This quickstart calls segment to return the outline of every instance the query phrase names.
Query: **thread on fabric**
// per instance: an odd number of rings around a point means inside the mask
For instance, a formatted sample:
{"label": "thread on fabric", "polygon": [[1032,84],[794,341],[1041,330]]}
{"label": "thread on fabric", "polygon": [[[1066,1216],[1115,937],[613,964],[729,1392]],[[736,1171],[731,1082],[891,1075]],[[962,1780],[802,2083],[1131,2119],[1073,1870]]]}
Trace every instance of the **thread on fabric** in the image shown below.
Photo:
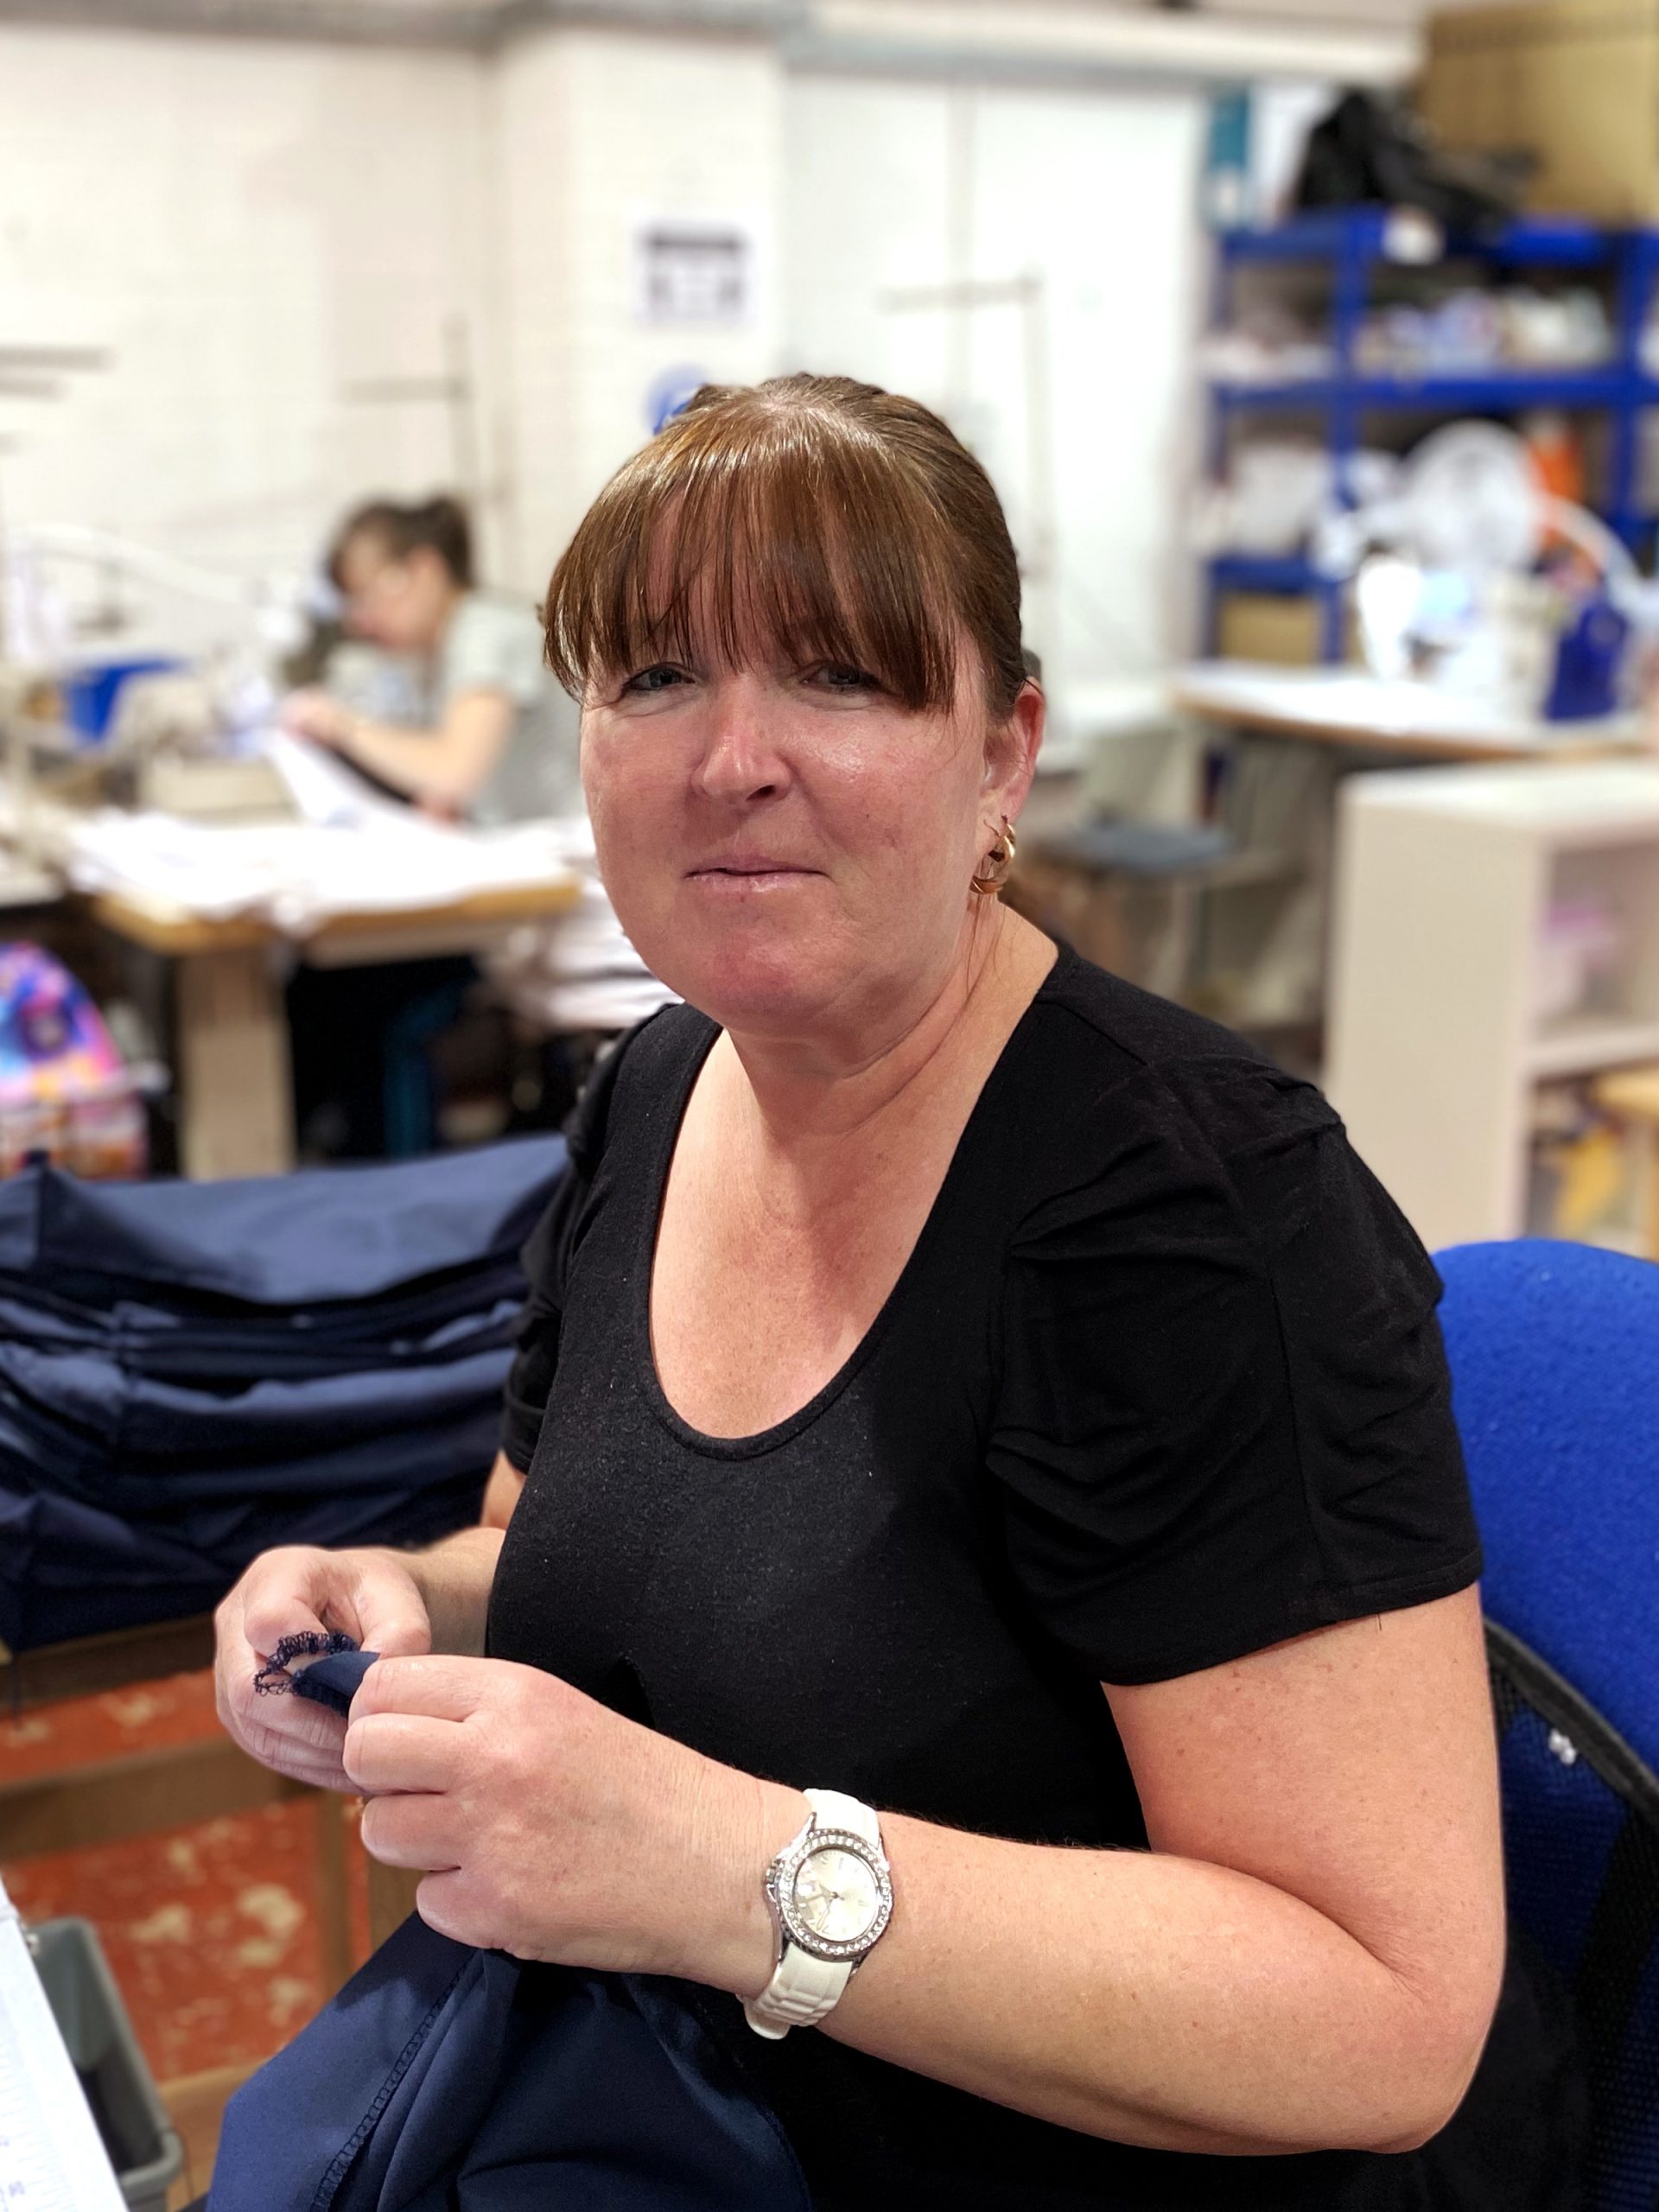
{"label": "thread on fabric", "polygon": [[296,1689],[298,1679],[291,1670],[293,1660],[301,1657],[324,1657],[358,1650],[356,1640],[343,1632],[298,1632],[281,1638],[270,1656],[268,1662],[255,1677],[254,1687],[257,1694],[289,1694]]}

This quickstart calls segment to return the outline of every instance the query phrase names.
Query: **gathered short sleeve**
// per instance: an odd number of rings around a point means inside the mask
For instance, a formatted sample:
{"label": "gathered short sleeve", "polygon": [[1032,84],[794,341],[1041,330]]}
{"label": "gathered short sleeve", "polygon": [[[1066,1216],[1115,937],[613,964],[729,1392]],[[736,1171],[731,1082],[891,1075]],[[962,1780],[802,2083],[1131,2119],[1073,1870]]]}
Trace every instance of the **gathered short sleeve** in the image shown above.
{"label": "gathered short sleeve", "polygon": [[1015,1580],[1048,1630],[1106,1683],[1143,1683],[1204,1669],[1322,1625],[1446,1595],[1475,1580],[1480,1559],[1436,1318],[1439,1278],[1403,1217],[1350,1147],[1338,1119],[1315,1091],[1261,1062],[1219,1058],[1141,1068],[1096,1099],[1075,1128],[1075,1161],[1020,1222],[1008,1249],[1002,1313],[1001,1373],[988,1453]]}

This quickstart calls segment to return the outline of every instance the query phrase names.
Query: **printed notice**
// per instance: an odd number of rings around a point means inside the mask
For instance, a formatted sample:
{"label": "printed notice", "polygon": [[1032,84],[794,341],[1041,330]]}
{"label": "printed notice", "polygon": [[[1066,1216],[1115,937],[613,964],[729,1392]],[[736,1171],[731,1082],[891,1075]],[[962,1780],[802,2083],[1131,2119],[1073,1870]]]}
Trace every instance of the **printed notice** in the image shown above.
{"label": "printed notice", "polygon": [[746,324],[754,318],[757,283],[755,233],[750,227],[732,220],[662,217],[642,219],[636,227],[636,298],[639,320],[650,324]]}

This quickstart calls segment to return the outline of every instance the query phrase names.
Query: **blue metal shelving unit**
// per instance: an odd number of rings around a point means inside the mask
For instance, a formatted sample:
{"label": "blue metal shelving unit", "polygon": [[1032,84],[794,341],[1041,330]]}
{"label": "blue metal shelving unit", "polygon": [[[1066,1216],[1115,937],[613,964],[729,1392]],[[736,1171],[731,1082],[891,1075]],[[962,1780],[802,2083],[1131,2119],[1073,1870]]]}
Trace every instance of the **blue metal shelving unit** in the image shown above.
{"label": "blue metal shelving unit", "polygon": [[[1397,219],[1381,207],[1299,218],[1269,230],[1224,232],[1217,239],[1212,320],[1219,325],[1230,313],[1234,277],[1244,264],[1299,264],[1330,269],[1332,369],[1317,378],[1268,384],[1212,378],[1208,388],[1207,459],[1212,476],[1220,474],[1233,424],[1246,412],[1299,412],[1318,416],[1332,457],[1339,497],[1368,414],[1400,413],[1497,415],[1542,406],[1607,414],[1611,430],[1605,520],[1635,550],[1659,518],[1638,512],[1636,498],[1637,427],[1643,410],[1659,407],[1659,381],[1642,368],[1641,340],[1659,266],[1659,231],[1604,229],[1573,218],[1532,218],[1516,221],[1492,238],[1449,238],[1438,265],[1465,260],[1496,270],[1571,270],[1611,274],[1614,296],[1614,355],[1609,362],[1587,368],[1399,376],[1360,373],[1355,367],[1357,345],[1377,268],[1425,265],[1396,248]],[[1320,602],[1322,654],[1330,662],[1344,657],[1344,588],[1300,557],[1234,555],[1212,558],[1205,574],[1205,651],[1215,652],[1221,597],[1232,588],[1314,596]]]}

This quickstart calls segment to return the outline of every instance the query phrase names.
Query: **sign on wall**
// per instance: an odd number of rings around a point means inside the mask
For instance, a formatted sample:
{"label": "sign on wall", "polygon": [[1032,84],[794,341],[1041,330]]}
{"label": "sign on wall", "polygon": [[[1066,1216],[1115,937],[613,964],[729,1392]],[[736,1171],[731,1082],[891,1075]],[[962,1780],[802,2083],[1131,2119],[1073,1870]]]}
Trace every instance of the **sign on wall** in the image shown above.
{"label": "sign on wall", "polygon": [[755,233],[747,224],[724,219],[702,219],[665,216],[642,219],[635,229],[637,311],[640,321],[654,325],[689,323],[739,325],[753,320],[757,283]]}

